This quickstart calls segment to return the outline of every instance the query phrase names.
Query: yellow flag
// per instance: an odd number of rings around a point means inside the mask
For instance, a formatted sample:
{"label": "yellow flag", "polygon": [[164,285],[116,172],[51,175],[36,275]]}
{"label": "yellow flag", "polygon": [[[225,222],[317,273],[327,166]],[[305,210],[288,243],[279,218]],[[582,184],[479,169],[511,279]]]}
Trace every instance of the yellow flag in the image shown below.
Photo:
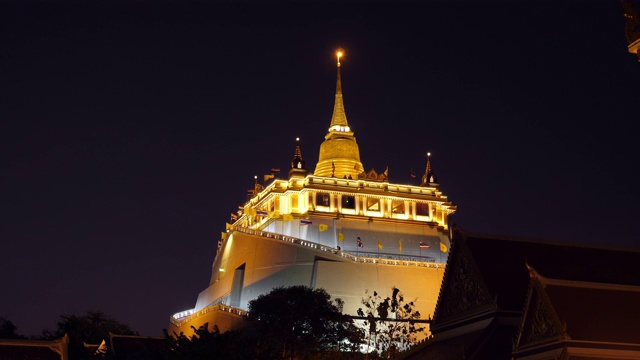
{"label": "yellow flag", "polygon": [[221,232],[221,239],[226,240],[227,238],[227,233],[225,232]]}
{"label": "yellow flag", "polygon": [[320,232],[326,231],[328,228],[328,226],[324,224],[319,224],[319,228],[318,226]]}
{"label": "yellow flag", "polygon": [[402,253],[402,242],[403,241],[399,240],[399,252]]}
{"label": "yellow flag", "polygon": [[255,209],[248,206],[244,208],[244,213],[250,216],[256,216],[256,214],[257,214]]}
{"label": "yellow flag", "polygon": [[379,249],[383,249],[383,246],[379,240],[378,241],[378,247]]}
{"label": "yellow flag", "polygon": [[233,226],[231,224],[227,223],[226,224],[226,230],[234,229],[233,228]]}
{"label": "yellow flag", "polygon": [[338,233],[338,240],[340,241],[344,241],[344,234],[342,233]]}
{"label": "yellow flag", "polygon": [[283,216],[283,220],[286,221],[292,221],[294,219],[293,215],[289,214],[284,214]]}
{"label": "yellow flag", "polygon": [[441,252],[445,252],[445,254],[448,250],[448,248],[445,244],[441,242],[440,245],[440,250]]}

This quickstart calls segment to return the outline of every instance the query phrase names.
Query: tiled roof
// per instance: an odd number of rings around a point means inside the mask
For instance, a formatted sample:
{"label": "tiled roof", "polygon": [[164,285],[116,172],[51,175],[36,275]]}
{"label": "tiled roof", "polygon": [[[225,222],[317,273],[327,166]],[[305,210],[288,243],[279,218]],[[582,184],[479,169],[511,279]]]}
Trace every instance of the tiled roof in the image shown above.
{"label": "tiled roof", "polygon": [[468,233],[459,229],[454,232],[454,245],[457,238],[463,237],[486,284],[493,296],[497,298],[498,306],[504,310],[521,311],[529,284],[529,274],[526,265],[530,265],[543,276],[550,278],[616,284],[640,285],[640,271],[636,270],[640,262],[640,251],[636,251],[573,245],[560,243]]}
{"label": "tiled roof", "polygon": [[62,338],[57,340],[48,341],[40,340],[24,340],[0,339],[0,359],[5,360],[67,360],[68,338],[66,335]]}
{"label": "tiled roof", "polygon": [[615,287],[599,286],[595,284],[566,284],[556,283],[546,284],[544,288],[553,308],[561,322],[567,325],[566,331],[572,340],[640,344],[640,332],[636,331],[640,318],[640,287]]}
{"label": "tiled roof", "polygon": [[62,359],[60,354],[59,354],[50,348],[37,346],[26,346],[4,345],[0,344],[0,359],[5,360],[58,360]]}
{"label": "tiled roof", "polygon": [[110,340],[110,347],[113,354],[120,355],[147,354],[160,354],[166,350],[168,350],[168,341],[163,337],[151,337],[127,335],[120,335],[111,333],[109,334]]}

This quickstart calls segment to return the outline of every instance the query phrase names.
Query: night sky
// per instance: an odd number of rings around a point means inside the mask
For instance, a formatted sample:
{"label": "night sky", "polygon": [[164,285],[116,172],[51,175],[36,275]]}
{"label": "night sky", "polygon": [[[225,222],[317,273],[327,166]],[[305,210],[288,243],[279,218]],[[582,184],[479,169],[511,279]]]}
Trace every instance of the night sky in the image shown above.
{"label": "night sky", "polygon": [[53,329],[58,315],[100,309],[145,335],[161,335],[171,314],[194,307],[197,294],[207,287],[219,235],[258,177],[279,166],[284,177],[294,153],[296,136],[301,138],[302,154],[312,172],[332,115],[335,86],[335,48],[343,47],[342,78],[347,119],[357,138],[365,170],[389,168],[390,182],[419,184],[409,173],[423,174],[428,150],[441,188],[458,209],[452,220],[466,230],[532,238],[640,249],[637,130],[640,108],[640,62],[627,49],[622,5],[617,1],[585,2],[442,2],[422,3],[286,3],[234,5],[198,2],[64,4],[60,3],[0,4],[0,315],[14,322],[25,336],[39,334],[43,328]]}

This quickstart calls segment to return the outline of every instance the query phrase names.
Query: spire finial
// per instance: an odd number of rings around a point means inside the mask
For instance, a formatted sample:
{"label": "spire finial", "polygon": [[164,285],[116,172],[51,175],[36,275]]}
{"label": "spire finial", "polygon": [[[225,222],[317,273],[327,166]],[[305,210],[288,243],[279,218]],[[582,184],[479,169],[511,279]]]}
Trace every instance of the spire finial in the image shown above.
{"label": "spire finial", "polygon": [[344,50],[339,49],[336,51],[337,63],[337,72],[336,89],[335,98],[334,109],[330,126],[329,131],[334,131],[349,132],[350,130],[348,124],[344,107],[342,90],[341,81],[341,76],[340,69],[341,65],[340,60],[344,55]]}
{"label": "spire finial", "polygon": [[427,160],[426,169],[424,174],[422,178],[422,181],[421,186],[434,185],[438,186],[437,185],[437,179],[435,175],[432,170],[431,159],[430,161],[431,153],[427,151]]}
{"label": "spire finial", "polygon": [[291,162],[291,166],[289,172],[290,178],[294,176],[298,176],[303,177],[307,175],[307,170],[305,166],[305,162],[302,157],[300,143],[300,138],[297,136],[296,141],[295,151],[293,160]]}

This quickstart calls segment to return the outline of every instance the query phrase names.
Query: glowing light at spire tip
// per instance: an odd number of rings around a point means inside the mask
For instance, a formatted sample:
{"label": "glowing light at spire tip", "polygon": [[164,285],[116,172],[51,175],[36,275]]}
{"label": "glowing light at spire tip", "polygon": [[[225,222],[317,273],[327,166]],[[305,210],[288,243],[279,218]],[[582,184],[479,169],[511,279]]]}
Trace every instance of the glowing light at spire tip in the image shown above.
{"label": "glowing light at spire tip", "polygon": [[336,51],[337,61],[338,66],[340,66],[340,59],[344,54],[343,50],[341,49],[339,49]]}

